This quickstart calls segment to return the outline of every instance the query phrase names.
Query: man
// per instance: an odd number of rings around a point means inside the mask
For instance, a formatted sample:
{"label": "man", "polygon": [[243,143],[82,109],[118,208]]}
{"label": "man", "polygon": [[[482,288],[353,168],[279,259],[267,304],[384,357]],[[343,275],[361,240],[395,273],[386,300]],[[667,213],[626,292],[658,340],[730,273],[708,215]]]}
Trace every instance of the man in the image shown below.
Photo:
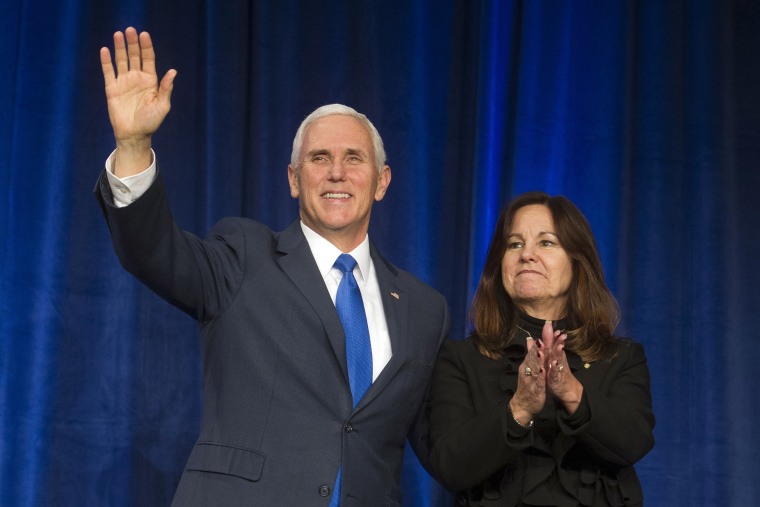
{"label": "man", "polygon": [[385,506],[401,504],[399,484],[405,441],[409,440],[423,464],[427,461],[427,429],[425,401],[434,358],[449,329],[449,314],[442,296],[415,278],[385,261],[367,239],[372,201],[383,199],[392,178],[380,136],[366,117],[343,105],[324,106],[306,118],[296,134],[288,175],[292,197],[300,199],[300,219],[279,234],[248,218],[227,218],[218,223],[205,241],[178,229],[172,218],[151,148],[151,137],[168,113],[175,71],[170,69],[158,85],[151,36],[131,29],[114,34],[115,68],[108,48],[100,49],[109,113],[117,145],[95,190],[111,230],[114,247],[123,266],[162,297],[200,320],[204,379],[204,408],[200,435],[186,465],[172,505],[181,506]]}

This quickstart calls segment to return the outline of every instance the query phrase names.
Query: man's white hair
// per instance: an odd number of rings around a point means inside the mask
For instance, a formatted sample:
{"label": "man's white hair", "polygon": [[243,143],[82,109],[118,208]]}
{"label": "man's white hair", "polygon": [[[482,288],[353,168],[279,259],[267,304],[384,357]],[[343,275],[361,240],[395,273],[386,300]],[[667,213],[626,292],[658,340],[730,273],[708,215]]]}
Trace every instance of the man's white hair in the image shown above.
{"label": "man's white hair", "polygon": [[358,112],[351,107],[340,104],[328,104],[320,107],[307,116],[302,122],[298,129],[294,138],[291,159],[291,165],[298,171],[302,162],[300,159],[301,154],[301,150],[306,129],[315,121],[326,116],[339,115],[349,116],[358,119],[367,129],[370,135],[373,147],[376,170],[380,173],[386,164],[386,156],[382,139],[377,130],[368,118],[363,114]]}

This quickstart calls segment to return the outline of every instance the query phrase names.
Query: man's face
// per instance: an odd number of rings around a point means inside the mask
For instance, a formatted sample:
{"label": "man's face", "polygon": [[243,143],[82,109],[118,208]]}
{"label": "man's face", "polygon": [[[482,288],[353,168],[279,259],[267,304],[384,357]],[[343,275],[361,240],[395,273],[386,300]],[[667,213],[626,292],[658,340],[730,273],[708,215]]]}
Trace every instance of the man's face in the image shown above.
{"label": "man's face", "polygon": [[363,241],[367,233],[372,203],[383,198],[391,179],[390,168],[386,165],[379,173],[374,162],[374,151],[369,132],[358,119],[343,115],[331,115],[316,120],[306,129],[299,157],[299,167],[288,166],[288,175],[292,198],[299,198],[301,218],[305,224],[346,253]]}

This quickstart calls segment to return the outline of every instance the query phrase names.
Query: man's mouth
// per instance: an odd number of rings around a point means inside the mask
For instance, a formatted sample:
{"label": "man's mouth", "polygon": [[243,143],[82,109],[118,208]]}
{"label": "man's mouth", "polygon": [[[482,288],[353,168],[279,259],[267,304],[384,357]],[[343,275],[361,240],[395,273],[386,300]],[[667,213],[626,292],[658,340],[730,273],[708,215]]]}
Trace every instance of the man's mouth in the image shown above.
{"label": "man's mouth", "polygon": [[325,193],[322,195],[324,198],[331,199],[346,199],[350,197],[350,194],[346,193],[327,192],[329,193]]}

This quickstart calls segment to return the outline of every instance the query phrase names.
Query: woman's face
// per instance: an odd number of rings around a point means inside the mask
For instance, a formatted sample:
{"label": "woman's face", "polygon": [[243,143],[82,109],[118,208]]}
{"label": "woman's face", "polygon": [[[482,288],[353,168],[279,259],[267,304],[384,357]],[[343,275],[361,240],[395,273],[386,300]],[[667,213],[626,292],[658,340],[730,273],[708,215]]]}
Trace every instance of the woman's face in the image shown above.
{"label": "woman's face", "polygon": [[536,204],[522,207],[516,212],[507,241],[507,248],[502,260],[501,267],[504,287],[509,296],[522,311],[536,318],[550,320],[556,320],[563,315],[567,300],[567,295],[573,276],[571,260],[557,238],[554,222],[550,210],[544,205]]}

